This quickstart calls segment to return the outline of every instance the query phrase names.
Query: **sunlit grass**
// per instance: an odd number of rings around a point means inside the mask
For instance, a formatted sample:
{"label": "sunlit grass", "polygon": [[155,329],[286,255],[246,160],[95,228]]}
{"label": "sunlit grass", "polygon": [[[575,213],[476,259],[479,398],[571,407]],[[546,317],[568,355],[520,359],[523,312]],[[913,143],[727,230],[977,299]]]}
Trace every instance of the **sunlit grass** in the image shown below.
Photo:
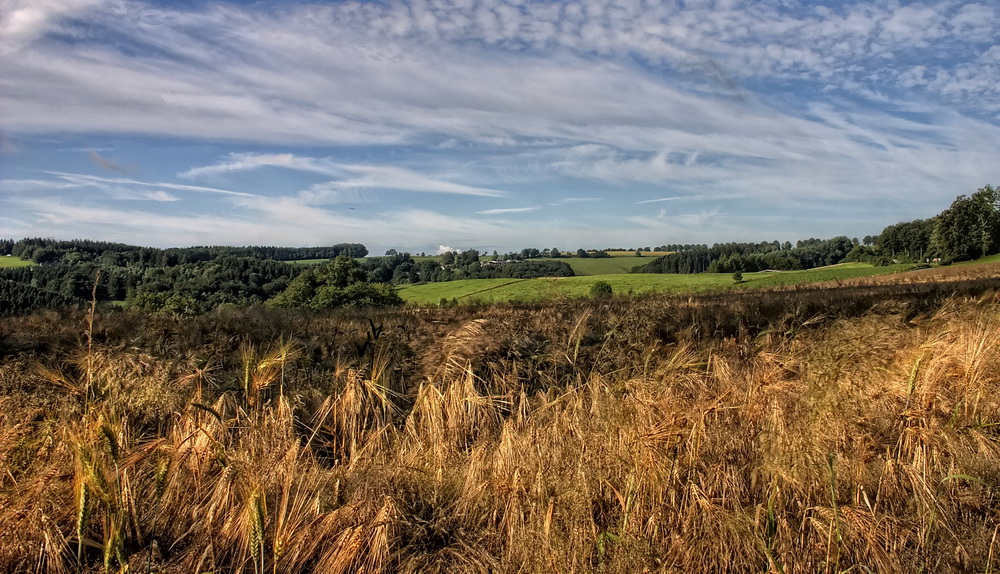
{"label": "sunlit grass", "polygon": [[647,295],[661,293],[697,293],[738,288],[764,288],[798,284],[841,280],[902,272],[913,266],[899,265],[887,267],[875,267],[865,264],[854,263],[804,271],[744,273],[742,283],[736,284],[731,274],[617,274],[516,280],[506,279],[466,280],[403,286],[399,293],[406,302],[420,305],[437,304],[443,299],[463,303],[531,302],[565,298],[574,299],[587,297],[594,282],[604,281],[610,284],[616,295]]}
{"label": "sunlit grass", "polygon": [[24,267],[36,265],[35,263],[29,260],[25,260],[18,257],[8,256],[0,256],[0,268],[9,268]]}
{"label": "sunlit grass", "polygon": [[642,265],[653,260],[652,256],[647,257],[636,257],[632,255],[624,255],[601,258],[590,258],[568,257],[556,259],[570,265],[577,276],[584,276],[603,275],[623,273],[629,273],[633,267]]}

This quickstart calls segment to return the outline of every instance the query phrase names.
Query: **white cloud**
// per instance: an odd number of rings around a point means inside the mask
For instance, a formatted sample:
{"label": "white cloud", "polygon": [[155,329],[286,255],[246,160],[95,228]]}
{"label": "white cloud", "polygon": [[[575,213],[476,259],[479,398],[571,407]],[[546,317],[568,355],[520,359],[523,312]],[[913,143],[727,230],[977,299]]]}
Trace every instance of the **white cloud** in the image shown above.
{"label": "white cloud", "polygon": [[[527,204],[549,205],[606,199],[600,210],[624,219],[633,205],[675,200],[703,201],[708,209],[734,201],[759,212],[792,208],[820,212],[864,202],[876,211],[926,216],[993,175],[1000,152],[1000,54],[992,41],[1000,30],[1000,7],[991,2],[841,3],[833,7],[755,2],[642,3],[625,0],[580,3],[489,0],[275,5],[210,3],[177,10],[162,3],[12,0],[0,8],[0,100],[7,132],[19,137],[101,133],[199,139],[214,150],[232,141],[256,142],[258,153],[214,154],[215,164],[170,169],[202,186],[56,173],[53,180],[3,180],[4,189],[20,195],[35,189],[52,196],[83,188],[112,198],[170,201],[196,194],[220,197],[247,216],[288,223],[289,238],[305,236],[292,225],[339,226],[378,245],[438,242],[472,245],[482,233],[520,245],[528,235],[552,237],[552,243],[597,241],[601,230],[587,222],[554,220],[550,230],[534,230],[494,218],[463,219],[458,212],[490,216],[530,209],[486,209],[477,197],[520,197]],[[245,172],[269,168],[299,171],[302,191],[263,199]],[[382,214],[346,217],[337,209],[368,209],[386,189],[421,194]],[[677,226],[680,216],[665,211],[654,223]],[[220,228],[256,233],[233,220]],[[601,196],[558,199],[558,193]]]}
{"label": "white cloud", "polygon": [[486,215],[493,215],[515,213],[521,213],[535,211],[541,208],[537,206],[532,207],[512,208],[504,208],[483,210],[474,212],[477,214]]}
{"label": "white cloud", "polygon": [[0,54],[9,53],[24,47],[58,24],[59,19],[80,13],[99,3],[102,0],[6,0],[0,8]]}
{"label": "white cloud", "polygon": [[685,198],[681,196],[673,196],[671,197],[667,197],[647,200],[635,202],[636,205],[665,202],[675,201],[679,201]]}
{"label": "white cloud", "polygon": [[601,201],[605,198],[597,197],[568,197],[559,199],[554,205],[563,205],[567,204],[589,202],[597,201]]}
{"label": "white cloud", "polygon": [[[978,4],[846,5],[838,9],[797,10],[755,6],[645,6],[623,1],[577,11],[572,4],[528,2],[515,7],[500,0],[484,0],[466,8],[445,2],[294,6],[278,11],[219,4],[184,12],[144,5],[142,12],[107,8],[87,16],[149,52],[139,58],[83,42],[70,53],[37,37],[31,49],[6,65],[6,105],[11,123],[19,131],[96,130],[280,142],[309,141],[338,144],[393,144],[423,142],[429,137],[455,141],[520,141],[537,138],[590,140],[597,126],[657,127],[671,125],[707,132],[733,120],[739,106],[693,97],[667,87],[670,81],[707,93],[745,100],[749,91],[740,85],[745,79],[771,76],[811,81],[822,79],[846,90],[882,97],[891,89],[915,87],[891,76],[872,81],[885,64],[870,61],[874,44],[890,54],[927,50],[927,59],[941,60],[932,44],[940,40],[964,50],[949,50],[961,59],[976,49],[970,26],[997,30],[997,8]],[[660,66],[650,74],[626,62],[631,55]],[[948,100],[962,91],[943,86],[934,92]],[[983,106],[1000,101],[1000,95],[989,94]],[[217,38],[224,38],[229,48],[220,50]]]}
{"label": "white cloud", "polygon": [[[344,200],[345,192],[369,189],[387,189],[416,192],[496,197],[503,197],[508,194],[501,190],[472,186],[449,181],[444,177],[435,177],[397,166],[335,163],[329,160],[294,155],[289,153],[271,154],[233,153],[225,160],[214,165],[193,168],[179,174],[180,177],[193,178],[250,170],[266,166],[278,167],[330,176],[339,178],[313,185],[302,195],[314,202]],[[362,196],[354,195],[360,201]]]}
{"label": "white cloud", "polygon": [[355,176],[341,180],[329,182],[325,185],[332,189],[388,189],[417,192],[495,197],[506,197],[508,193],[501,190],[465,185],[431,177],[408,169],[392,166],[360,165],[340,165],[340,169]]}
{"label": "white cloud", "polygon": [[113,186],[126,187],[150,187],[185,192],[218,194],[239,197],[256,197],[252,194],[210,187],[185,185],[166,182],[145,182],[127,178],[106,178],[97,176],[59,172],[47,172],[64,181],[77,186],[109,187]]}
{"label": "white cloud", "polygon": [[178,177],[189,178],[196,178],[249,170],[267,166],[276,167],[327,174],[331,173],[330,169],[317,164],[314,158],[297,156],[289,153],[277,154],[230,153],[225,160],[212,165],[193,168],[178,174]]}

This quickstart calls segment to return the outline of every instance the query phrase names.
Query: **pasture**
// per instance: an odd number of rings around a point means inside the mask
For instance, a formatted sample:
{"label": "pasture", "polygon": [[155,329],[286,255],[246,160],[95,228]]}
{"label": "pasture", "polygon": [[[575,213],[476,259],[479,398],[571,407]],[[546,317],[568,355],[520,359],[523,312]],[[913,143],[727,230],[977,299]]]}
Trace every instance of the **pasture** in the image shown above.
{"label": "pasture", "polygon": [[[645,264],[651,261],[654,257],[636,257],[632,255],[624,255],[604,258],[591,258],[565,257],[557,259],[570,265],[577,276],[590,276],[629,273],[633,267]],[[542,260],[552,260],[550,259],[538,259]]]}
{"label": "pasture", "polygon": [[[419,305],[437,304],[443,299],[468,304],[480,304],[510,302],[535,302],[588,297],[593,284],[600,280],[609,283],[615,295],[649,295],[663,293],[699,293],[732,289],[769,288],[817,282],[837,281],[889,274],[900,273],[912,267],[908,265],[898,265],[887,267],[875,267],[864,264],[846,264],[824,268],[803,271],[743,273],[743,282],[737,284],[730,274],[632,274],[624,273],[580,276],[563,278],[465,280],[404,286],[398,294],[408,303]],[[592,261],[615,261],[615,257]]]}
{"label": "pasture", "polygon": [[25,260],[18,257],[8,256],[0,256],[0,268],[9,268],[24,267],[36,265],[35,263],[29,260]]}

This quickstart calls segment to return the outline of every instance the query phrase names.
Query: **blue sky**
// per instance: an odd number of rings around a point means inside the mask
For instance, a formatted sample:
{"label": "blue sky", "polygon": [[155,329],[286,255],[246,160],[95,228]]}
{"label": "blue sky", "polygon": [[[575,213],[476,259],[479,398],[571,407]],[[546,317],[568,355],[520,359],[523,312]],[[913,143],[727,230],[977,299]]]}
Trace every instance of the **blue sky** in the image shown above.
{"label": "blue sky", "polygon": [[6,0],[0,7],[0,237],[87,238],[156,246],[268,244],[294,246],[363,242],[375,254],[389,248],[430,253],[441,249],[604,248],[876,234],[887,224],[935,215],[956,197],[1000,180],[1000,3],[968,2],[602,1],[441,0],[365,2],[148,2],[128,0]]}

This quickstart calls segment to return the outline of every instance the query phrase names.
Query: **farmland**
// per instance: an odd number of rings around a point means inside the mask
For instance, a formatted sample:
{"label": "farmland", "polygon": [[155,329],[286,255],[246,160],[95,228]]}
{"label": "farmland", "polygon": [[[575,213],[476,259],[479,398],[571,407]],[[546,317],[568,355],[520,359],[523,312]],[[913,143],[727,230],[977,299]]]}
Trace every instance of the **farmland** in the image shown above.
{"label": "farmland", "polygon": [[558,260],[568,263],[573,269],[576,275],[583,276],[604,275],[630,272],[633,267],[646,263],[650,259],[642,257],[636,257],[630,253],[604,258],[589,258],[569,257],[559,258]]}
{"label": "farmland", "polygon": [[[657,293],[693,293],[734,289],[770,288],[814,282],[839,281],[877,275],[902,273],[913,266],[905,265],[879,267],[863,264],[846,264],[833,267],[802,271],[750,273],[743,274],[743,282],[736,284],[730,274],[615,274],[546,279],[507,280],[464,280],[405,286],[399,292],[401,297],[409,303],[420,305],[437,304],[443,299],[461,303],[529,302],[565,298],[574,299],[587,297],[593,284],[599,280],[609,283],[615,293],[623,295],[649,295]],[[609,258],[579,261],[613,261],[620,258]]]}
{"label": "farmland", "polygon": [[9,257],[5,256],[0,258],[0,268],[8,268],[25,267],[35,265],[32,261],[26,260],[16,257]]}
{"label": "farmland", "polygon": [[0,552],[0,570],[15,572],[126,570],[136,572],[579,572],[583,573],[848,572],[995,572],[1000,426],[1000,302],[991,265],[949,268],[953,281],[880,283],[882,277],[844,278],[849,266],[815,272],[829,280],[820,287],[537,303],[532,305],[305,313],[272,309],[226,309],[190,318],[113,310],[52,312],[0,319]]}

